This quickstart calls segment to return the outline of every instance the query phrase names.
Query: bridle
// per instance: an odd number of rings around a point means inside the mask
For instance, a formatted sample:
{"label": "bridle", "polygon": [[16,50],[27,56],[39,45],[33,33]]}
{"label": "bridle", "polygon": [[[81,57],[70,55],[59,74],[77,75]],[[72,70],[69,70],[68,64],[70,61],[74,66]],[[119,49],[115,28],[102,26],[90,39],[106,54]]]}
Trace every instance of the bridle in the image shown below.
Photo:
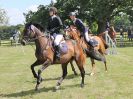
{"label": "bridle", "polygon": [[[26,39],[26,42],[29,43],[30,41],[34,41],[46,36],[44,34],[40,36],[37,35],[34,29],[36,27],[32,25],[29,26],[29,28],[27,29],[27,33],[28,35],[27,36],[23,36],[23,38],[28,38],[28,39]],[[42,48],[42,51],[41,52],[43,52],[43,50],[46,50],[48,45],[49,45],[50,42],[50,34],[47,39],[48,39],[45,47]],[[34,33],[34,35],[31,34]],[[31,46],[34,47],[30,44]],[[25,40],[25,39],[24,40]]]}
{"label": "bridle", "polygon": [[[34,30],[34,26],[32,25],[31,24],[27,30],[28,30],[28,35],[27,36],[23,36],[24,40],[26,39],[24,38],[29,38],[25,40],[28,42],[33,41],[34,41],[39,39],[45,36],[46,35],[37,36]],[[35,35],[34,37],[32,34],[33,32]]]}

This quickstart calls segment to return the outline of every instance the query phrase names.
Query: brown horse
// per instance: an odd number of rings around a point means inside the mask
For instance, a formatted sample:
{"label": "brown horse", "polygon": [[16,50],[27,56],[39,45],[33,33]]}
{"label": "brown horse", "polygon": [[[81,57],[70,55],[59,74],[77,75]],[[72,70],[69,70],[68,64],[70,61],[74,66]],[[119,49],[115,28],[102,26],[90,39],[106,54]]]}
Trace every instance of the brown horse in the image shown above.
{"label": "brown horse", "polygon": [[[80,38],[80,33],[75,27],[71,26],[69,27],[71,28],[66,29],[66,35],[71,36],[69,37],[77,41],[78,43],[78,44],[82,46],[83,50],[85,50],[86,54],[88,54],[86,55],[90,57],[92,65],[92,71],[90,75],[94,75],[95,71],[95,63],[94,59],[98,60],[100,59],[93,58],[88,50],[85,49],[89,49],[91,47],[87,45],[89,44],[86,44],[85,40],[83,39],[85,38]],[[99,44],[97,44],[99,45],[94,48],[96,50],[96,54],[97,52],[101,53],[98,55],[102,55],[99,57],[104,57],[102,58],[104,59],[99,61],[103,61],[105,65],[105,71],[107,71],[107,67],[106,62],[105,53],[107,46],[105,43],[105,41],[99,36],[93,36],[91,37],[98,41]]]}
{"label": "brown horse", "polygon": [[[117,43],[116,38],[116,32],[113,26],[110,26],[108,30],[108,34],[115,44]],[[106,39],[105,36],[106,32],[102,32],[104,33],[100,33],[99,36],[100,36],[105,39]]]}
{"label": "brown horse", "polygon": [[[81,81],[81,87],[85,86],[84,85],[84,79],[85,73],[83,65],[84,65],[85,61],[85,56],[83,52],[81,47],[77,44],[75,44],[71,41],[73,40],[67,40],[66,43],[68,47],[68,52],[64,54],[61,54],[60,60],[56,60],[58,59],[54,58],[54,55],[55,57],[53,49],[51,45],[52,45],[52,43],[51,39],[47,37],[42,33],[40,29],[43,28],[39,25],[28,23],[27,25],[26,23],[23,33],[22,38],[22,44],[25,45],[28,40],[34,40],[35,42],[36,48],[35,55],[37,59],[31,66],[31,69],[34,76],[37,80],[36,88],[34,89],[38,90],[39,85],[42,81],[41,75],[42,71],[46,69],[49,66],[55,64],[61,64],[63,73],[62,76],[58,82],[55,88],[58,89],[63,81],[67,74],[67,66],[70,61],[75,60],[78,67],[81,73],[82,80]],[[38,74],[35,72],[34,67],[42,64],[42,67],[38,70]]]}
{"label": "brown horse", "polygon": [[110,26],[109,31],[108,33],[112,40],[116,43],[117,43],[116,40],[116,32],[113,26]]}

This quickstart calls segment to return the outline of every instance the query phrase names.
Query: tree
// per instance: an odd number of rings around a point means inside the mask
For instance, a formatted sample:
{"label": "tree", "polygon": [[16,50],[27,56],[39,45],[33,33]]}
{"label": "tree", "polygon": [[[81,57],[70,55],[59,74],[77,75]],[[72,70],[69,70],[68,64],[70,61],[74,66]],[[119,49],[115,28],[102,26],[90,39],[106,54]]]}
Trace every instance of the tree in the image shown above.
{"label": "tree", "polygon": [[[130,13],[131,8],[132,10],[133,8],[133,0],[56,0],[56,3],[54,4],[51,5],[53,5],[58,8],[59,14],[59,15],[63,21],[64,21],[69,18],[68,16],[69,12],[73,11],[77,12],[77,16],[83,20],[85,23],[86,21],[88,25],[94,29],[94,26],[98,27],[97,32],[100,33],[104,31],[105,31],[107,18],[110,21],[121,12],[127,13],[126,12]],[[32,21],[33,21],[43,24],[41,25],[46,25],[48,17],[48,9],[51,4],[49,5],[47,6],[42,6],[42,5],[39,7],[37,12],[34,12],[36,13],[30,11],[27,15],[26,13],[26,18],[27,22]],[[132,17],[130,18],[132,21]],[[131,17],[132,15],[133,15],[130,14]],[[96,31],[95,29],[94,31]]]}
{"label": "tree", "polygon": [[24,29],[24,25],[20,24],[19,24],[15,26],[11,25],[13,26],[3,26],[5,25],[1,26],[0,27],[0,38],[5,39],[9,39],[12,35],[13,37],[13,35],[17,29],[18,30],[22,33],[23,29]]}
{"label": "tree", "polygon": [[36,12],[29,11],[26,15],[26,13],[24,13],[26,20],[26,22],[32,22],[35,23],[33,22],[37,23],[41,24],[44,28],[47,24],[49,15],[48,14],[48,6],[39,5],[41,6],[38,7],[38,11]]}
{"label": "tree", "polygon": [[0,8],[0,25],[4,25],[8,24],[8,18],[5,10]]}
{"label": "tree", "polygon": [[123,13],[121,13],[113,18],[113,24],[114,24],[116,29],[117,29],[118,32],[121,26],[125,29],[123,30],[127,30],[128,26],[130,26],[131,22],[129,16],[130,15],[126,15],[128,14],[121,12]]}
{"label": "tree", "polygon": [[68,1],[64,0],[57,0],[57,3],[54,5],[56,6],[60,9],[63,14],[61,15],[66,15],[69,13],[67,12],[74,11],[78,11],[79,15],[79,17],[83,19],[83,20],[87,20],[89,22],[87,23],[92,23],[96,21],[98,25],[98,33],[100,33],[104,31],[106,26],[105,27],[106,23],[106,21],[108,18],[110,22],[112,18],[121,12],[128,11],[126,10],[132,9],[133,0],[66,0]]}

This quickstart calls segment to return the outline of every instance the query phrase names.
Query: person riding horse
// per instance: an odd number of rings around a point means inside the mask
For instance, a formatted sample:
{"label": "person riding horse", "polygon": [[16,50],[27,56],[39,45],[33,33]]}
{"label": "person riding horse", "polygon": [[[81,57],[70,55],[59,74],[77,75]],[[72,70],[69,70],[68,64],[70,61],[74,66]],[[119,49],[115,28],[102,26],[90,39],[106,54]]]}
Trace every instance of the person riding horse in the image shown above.
{"label": "person riding horse", "polygon": [[57,12],[57,8],[53,7],[52,6],[49,10],[50,20],[49,18],[47,30],[51,32],[50,33],[51,36],[54,40],[54,45],[55,53],[58,59],[59,57],[60,59],[59,45],[59,44],[63,38],[63,33],[62,35],[61,29],[63,29],[63,26],[62,21],[58,15],[57,14],[58,10]]}
{"label": "person riding horse", "polygon": [[90,37],[88,34],[88,30],[89,31],[85,26],[81,20],[82,19],[76,18],[76,13],[74,12],[70,12],[69,15],[71,20],[73,21],[74,25],[80,32],[81,37],[84,37],[86,42],[87,42],[88,46],[89,44],[90,46],[93,50],[96,45],[97,47],[98,42]]}

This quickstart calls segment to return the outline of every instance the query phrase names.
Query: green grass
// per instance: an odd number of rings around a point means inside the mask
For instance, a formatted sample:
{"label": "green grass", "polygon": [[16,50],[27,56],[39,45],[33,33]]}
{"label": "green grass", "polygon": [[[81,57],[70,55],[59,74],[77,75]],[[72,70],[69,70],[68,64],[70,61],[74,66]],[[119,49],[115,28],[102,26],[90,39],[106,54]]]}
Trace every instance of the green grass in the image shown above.
{"label": "green grass", "polygon": [[[96,62],[96,73],[93,77],[88,75],[91,70],[91,66],[90,61],[88,58],[85,67],[86,74],[85,79],[85,86],[84,88],[80,88],[80,84],[81,80],[80,75],[76,76],[74,76],[72,71],[69,64],[68,68],[68,75],[61,85],[61,89],[56,92],[53,92],[54,87],[55,85],[62,73],[60,65],[54,65],[49,67],[42,73],[42,77],[46,80],[42,82],[40,86],[40,90],[37,92],[34,91],[34,86],[35,88],[36,81],[33,77],[30,68],[30,66],[36,59],[34,55],[34,49],[30,46],[28,46],[24,47],[25,53],[25,55],[23,52],[21,47],[20,46],[16,47],[8,47],[4,46],[6,47],[0,47],[0,99],[133,99],[133,49],[132,47],[122,48],[118,48],[118,55],[112,55],[106,56],[107,58],[108,66],[108,70],[107,74],[104,70],[104,64],[100,62]],[[75,65],[75,67],[79,74],[79,71],[78,69]],[[37,66],[36,70],[39,68]]]}

